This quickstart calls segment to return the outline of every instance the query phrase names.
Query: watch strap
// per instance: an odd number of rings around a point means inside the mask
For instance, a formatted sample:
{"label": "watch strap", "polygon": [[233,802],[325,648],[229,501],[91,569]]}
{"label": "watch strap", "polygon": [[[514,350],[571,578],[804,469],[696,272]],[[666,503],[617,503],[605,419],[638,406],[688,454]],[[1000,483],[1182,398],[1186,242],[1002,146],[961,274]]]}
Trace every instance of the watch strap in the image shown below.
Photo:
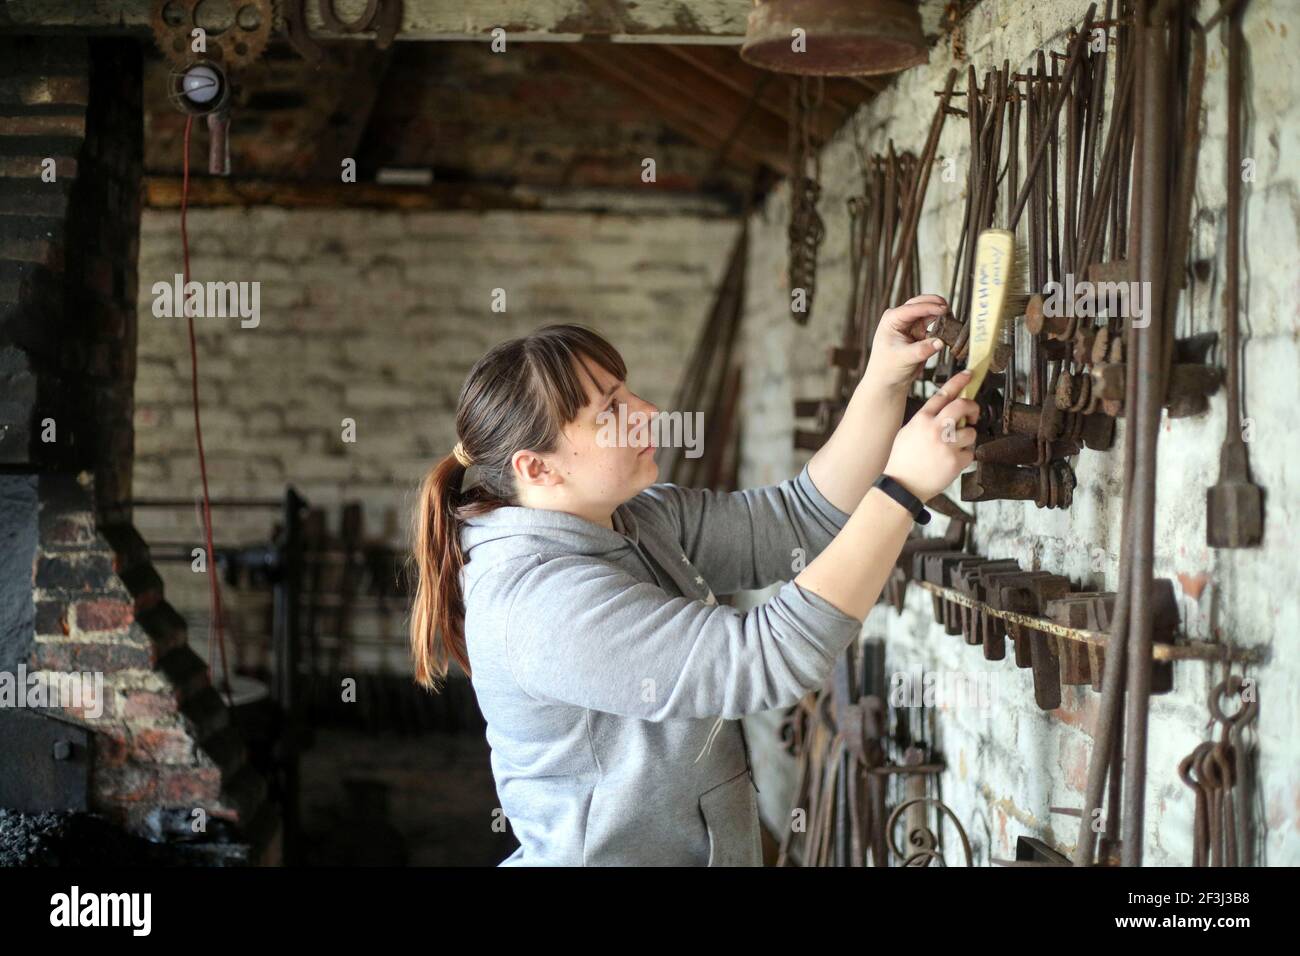
{"label": "watch strap", "polygon": [[930,521],[931,514],[925,507],[923,502],[895,480],[887,475],[881,474],[872,485],[879,488],[913,514],[914,520],[918,523],[924,525]]}

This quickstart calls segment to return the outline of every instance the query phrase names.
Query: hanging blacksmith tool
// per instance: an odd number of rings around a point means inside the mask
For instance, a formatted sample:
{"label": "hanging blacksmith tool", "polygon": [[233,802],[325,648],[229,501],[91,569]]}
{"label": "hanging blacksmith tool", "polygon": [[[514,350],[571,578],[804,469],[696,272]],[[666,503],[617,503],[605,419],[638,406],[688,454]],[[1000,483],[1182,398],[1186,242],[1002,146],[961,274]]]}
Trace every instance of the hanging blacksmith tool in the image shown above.
{"label": "hanging blacksmith tool", "polygon": [[907,834],[906,851],[895,840],[896,823],[912,807],[933,807],[938,813],[940,821],[936,826],[941,828],[944,816],[956,827],[961,843],[965,862],[968,867],[974,864],[969,840],[955,813],[940,799],[929,797],[914,797],[899,803],[892,812],[886,824],[890,847],[905,867],[928,867],[933,860],[947,865],[944,856],[938,849],[938,841],[935,830],[927,826],[910,826]]}
{"label": "hanging blacksmith tool", "polygon": [[[1249,862],[1252,830],[1249,819],[1249,760],[1242,738],[1245,727],[1257,717],[1258,705],[1252,684],[1249,693],[1244,692],[1248,684],[1236,675],[1231,675],[1211,690],[1208,703],[1213,720],[1222,725],[1220,740],[1203,742],[1179,764],[1178,772],[1181,779],[1195,794],[1192,866],[1238,866]],[[1225,715],[1220,704],[1222,697],[1240,695],[1239,706],[1232,715]]]}
{"label": "hanging blacksmith tool", "polygon": [[[946,586],[944,569],[945,563],[950,564],[976,556],[966,551],[926,551],[914,554],[913,565],[913,578],[935,584],[941,587]],[[960,633],[960,626],[950,608],[950,603],[937,593],[932,593],[932,606],[935,622],[944,625],[946,633],[955,634]]]}
{"label": "hanging blacksmith tool", "polygon": [[[987,604],[994,610],[1020,613],[1037,614],[1028,609],[1032,603],[1021,599],[1021,593],[1033,587],[1036,581],[1043,579],[1060,580],[1060,576],[1044,571],[1026,571],[1011,569],[1005,571],[990,571],[983,578]],[[1014,641],[1014,663],[1020,669],[1033,667],[1032,642],[1026,635],[1026,625],[1008,619],[1005,623],[1006,634]],[[1065,593],[1069,588],[1055,588],[1053,593]]]}
{"label": "hanging blacksmith tool", "polygon": [[[403,0],[368,0],[361,14],[354,21],[345,21],[337,13],[334,0],[318,0],[319,13],[326,28],[337,33],[354,34],[374,30],[376,37],[376,46],[382,50],[389,47],[400,30],[403,16]],[[326,52],[311,35],[306,12],[308,0],[282,0],[284,27],[287,40],[296,52],[310,63],[317,64],[326,59]]]}
{"label": "hanging blacksmith tool", "polygon": [[[982,606],[978,614],[977,625],[986,660],[1005,660],[1005,641],[1007,634],[1007,624],[1000,618],[987,613]],[[996,575],[1004,573],[1015,573],[1019,571],[1017,562],[992,561],[980,567],[975,571],[968,589],[968,594],[983,605],[990,605],[990,586]]]}
{"label": "hanging blacksmith tool", "polygon": [[[1018,563],[1013,559],[990,560],[981,558],[970,562],[962,562],[953,573],[953,587],[978,603],[984,601],[983,581],[986,574],[996,571],[1018,570]],[[1000,638],[1006,634],[1004,628],[1000,634],[992,632],[988,622],[992,619],[977,607],[961,608],[961,622],[966,643],[973,645],[983,645],[985,660],[1002,660],[1005,655],[1004,643]]]}
{"label": "hanging blacksmith tool", "polygon": [[917,532],[905,542],[881,597],[898,611],[902,611],[908,582],[914,578],[914,562],[917,554],[938,551],[960,551],[967,545],[967,532],[975,519],[960,509],[946,495],[939,495],[927,504],[934,511],[951,519],[942,537],[926,537]]}
{"label": "hanging blacksmith tool", "polygon": [[1207,789],[1202,778],[1202,768],[1204,757],[1215,745],[1211,742],[1203,742],[1196,747],[1194,751],[1180,762],[1178,769],[1179,776],[1185,785],[1193,790],[1195,803],[1193,819],[1192,856],[1192,865],[1198,867],[1207,865],[1210,854],[1211,839],[1209,826]]}
{"label": "hanging blacksmith tool", "polygon": [[1135,154],[1136,257],[1138,279],[1151,283],[1151,311],[1143,328],[1130,321],[1128,358],[1135,380],[1128,389],[1128,419],[1137,439],[1134,470],[1128,498],[1132,505],[1133,555],[1128,634],[1124,644],[1127,656],[1124,806],[1122,859],[1126,866],[1141,866],[1144,833],[1149,703],[1152,686],[1152,639],[1155,611],[1153,596],[1154,532],[1157,445],[1165,385],[1162,373],[1164,339],[1173,317],[1165,314],[1163,289],[1168,278],[1167,219],[1169,196],[1168,5],[1140,1],[1137,7],[1140,68],[1137,91],[1139,144]]}
{"label": "hanging blacksmith tool", "polygon": [[1259,546],[1263,536],[1263,494],[1261,488],[1251,482],[1248,455],[1240,412],[1241,377],[1240,372],[1241,352],[1238,334],[1240,301],[1239,284],[1242,167],[1241,162],[1241,110],[1244,43],[1241,24],[1245,2],[1233,3],[1229,0],[1221,5],[1232,9],[1225,22],[1228,35],[1227,78],[1227,236],[1224,311],[1225,316],[1224,355],[1226,367],[1227,413],[1224,441],[1221,448],[1219,481],[1207,492],[1207,544],[1217,548],[1241,548]]}
{"label": "hanging blacksmith tool", "polygon": [[[920,158],[908,152],[897,153],[891,140],[885,153],[868,156],[855,117],[854,133],[863,182],[863,194],[848,198],[849,228],[850,295],[840,345],[829,350],[829,363],[835,371],[831,397],[824,399],[796,399],[795,418],[816,418],[816,430],[797,429],[793,438],[796,449],[818,450],[840,419],[857,383],[865,373],[877,324],[883,312],[920,293],[917,227],[957,70],[950,70]],[[923,401],[919,396],[910,396],[904,423]],[[792,209],[792,244],[796,225]],[[797,256],[792,245],[792,271]]]}
{"label": "hanging blacksmith tool", "polygon": [[821,143],[814,139],[812,128],[824,98],[824,81],[821,77],[811,78],[802,75],[791,86],[791,114],[794,118],[789,128],[789,136],[792,176],[790,182],[790,219],[788,228],[789,252],[789,289],[791,296],[791,314],[796,324],[805,325],[810,321],[815,293],[817,254],[825,233],[824,223],[816,208],[820,193],[821,162],[820,153]]}
{"label": "hanging blacksmith tool", "polygon": [[[1076,592],[1067,596],[1050,601],[1045,608],[1045,616],[1069,628],[1101,632],[1107,629],[1114,606],[1115,593],[1111,592]],[[1094,644],[1064,639],[1060,642],[1061,682],[1068,685],[1089,684],[1097,691],[1102,689],[1102,664],[1105,652]]]}
{"label": "hanging blacksmith tool", "polygon": [[[1254,777],[1252,755],[1244,739],[1245,729],[1257,719],[1259,708],[1257,689],[1252,681],[1246,693],[1247,682],[1232,674],[1213,691],[1211,699],[1211,709],[1216,719],[1225,725],[1228,739],[1220,744],[1230,748],[1234,782],[1232,797],[1234,807],[1236,858],[1231,865],[1250,866],[1253,862],[1253,847],[1254,831],[1252,817]],[[1233,694],[1240,695],[1241,707],[1232,714],[1225,716],[1219,702],[1222,697]]]}
{"label": "hanging blacksmith tool", "polygon": [[[1047,632],[1019,625],[1013,636],[1016,642],[1018,660],[1026,656],[1021,650],[1021,643],[1026,642],[1033,679],[1035,700],[1040,709],[1049,710],[1059,707],[1061,703],[1061,687],[1059,659],[1056,645]],[[1072,585],[1068,578],[1056,574],[1030,573],[1017,578],[1006,579],[1000,585],[999,607],[1004,610],[1035,616],[1042,616],[1048,602],[1072,592]]]}

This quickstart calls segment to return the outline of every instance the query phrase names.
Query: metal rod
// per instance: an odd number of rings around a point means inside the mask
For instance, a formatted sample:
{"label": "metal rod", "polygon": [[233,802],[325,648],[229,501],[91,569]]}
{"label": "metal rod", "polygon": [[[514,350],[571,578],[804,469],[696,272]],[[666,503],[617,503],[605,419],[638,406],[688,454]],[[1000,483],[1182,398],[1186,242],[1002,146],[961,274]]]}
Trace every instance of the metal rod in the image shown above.
{"label": "metal rod", "polygon": [[1147,3],[1139,2],[1142,90],[1139,98],[1142,147],[1136,154],[1141,178],[1138,278],[1151,284],[1151,313],[1144,328],[1135,329],[1130,319],[1130,363],[1138,368],[1136,401],[1126,399],[1127,416],[1138,433],[1132,494],[1135,505],[1133,588],[1128,649],[1123,841],[1122,858],[1125,866],[1141,866],[1143,849],[1152,634],[1154,607],[1151,599],[1154,568],[1154,515],[1157,447],[1164,384],[1160,379],[1160,349],[1165,329],[1163,292],[1166,275],[1167,156],[1167,105],[1162,95],[1166,87],[1166,32],[1163,20],[1152,25],[1144,15]]}
{"label": "metal rod", "polygon": [[[1199,118],[1206,73],[1206,40],[1204,31],[1194,18],[1189,17],[1193,46],[1189,77],[1183,140],[1177,160],[1178,172],[1169,235],[1170,254],[1168,260],[1175,272],[1174,277],[1167,283],[1165,309],[1167,326],[1162,349],[1162,379],[1167,383],[1163,400],[1170,399],[1171,371],[1174,355],[1174,321],[1183,281],[1190,242],[1190,221],[1200,143]],[[1235,383],[1229,382],[1229,424],[1239,421],[1232,416]],[[1235,276],[1230,273],[1228,280],[1229,289],[1235,284]],[[1231,236],[1229,242],[1230,255],[1235,248]],[[1230,234],[1235,227],[1230,218],[1228,229]],[[1239,182],[1239,176],[1232,176],[1229,183]],[[1235,323],[1229,325],[1229,335],[1235,330]],[[1232,76],[1232,62],[1229,66],[1229,83]],[[1235,370],[1230,364],[1228,372],[1230,377]],[[1230,307],[1235,308],[1235,300],[1230,299]],[[1231,143],[1233,133],[1230,128],[1228,135]],[[1235,343],[1228,343],[1229,348],[1235,347]],[[1230,264],[1236,261],[1234,257],[1229,259]]]}
{"label": "metal rod", "polygon": [[1119,189],[1118,183],[1131,160],[1131,155],[1120,151],[1120,144],[1127,142],[1126,130],[1131,110],[1131,96],[1135,71],[1133,58],[1129,58],[1122,65],[1113,103],[1111,122],[1102,156],[1100,179],[1097,187],[1096,202],[1090,209],[1084,225],[1084,234],[1078,266],[1084,270],[1096,260],[1103,234],[1102,225],[1110,208],[1110,199]]}
{"label": "metal rod", "polygon": [[[1109,778],[1111,784],[1105,832],[1111,846],[1121,827],[1124,803],[1117,798],[1123,772],[1120,733],[1123,721],[1123,700],[1126,689],[1127,656],[1123,653],[1107,654],[1103,675],[1103,690],[1088,773],[1084,805],[1073,861],[1077,867],[1093,865],[1096,843],[1092,822],[1095,812],[1102,804],[1102,792]],[[1125,427],[1124,496],[1117,596],[1111,630],[1112,639],[1121,650],[1127,639],[1132,584],[1133,534],[1133,498],[1131,494],[1136,454],[1137,430],[1130,421]],[[1122,70],[1129,74],[1135,59],[1126,40],[1121,47]],[[1130,361],[1127,370],[1127,387],[1135,392],[1136,364]],[[1130,126],[1135,139],[1124,155],[1129,157],[1140,144],[1138,124]],[[1135,260],[1134,230],[1129,230],[1127,259]],[[1134,203],[1129,215],[1136,219],[1140,181],[1134,182]],[[1119,99],[1116,103],[1126,103],[1125,114],[1135,114],[1131,99]],[[1141,94],[1136,80],[1129,95],[1134,99]],[[1127,190],[1127,177],[1120,176],[1121,185]],[[1127,170],[1128,162],[1116,164]],[[1124,141],[1129,144],[1129,138],[1125,130]],[[1113,247],[1112,256],[1119,251]],[[1122,222],[1122,214],[1115,222]]]}
{"label": "metal rod", "polygon": [[1230,311],[1235,320],[1225,322],[1224,354],[1226,358],[1227,433],[1240,435],[1241,421],[1239,399],[1239,349],[1237,316],[1239,307],[1240,204],[1241,190],[1241,149],[1240,108],[1242,89],[1243,36],[1241,24],[1242,12],[1240,3],[1232,3],[1228,21],[1227,99],[1229,103],[1227,137],[1227,238],[1225,292],[1225,309]]}
{"label": "metal rod", "polygon": [[907,270],[914,245],[921,208],[927,191],[930,174],[949,103],[958,74],[957,68],[952,68],[949,72],[919,162],[918,177],[910,197],[900,245],[890,265],[888,276],[889,288],[887,294],[892,301],[898,274]]}
{"label": "metal rod", "polygon": [[[1070,627],[1048,619],[993,607],[962,592],[923,580],[910,582],[938,596],[942,599],[1028,628],[1105,649],[1115,641],[1113,633]],[[1201,660],[1206,661],[1263,663],[1268,655],[1265,649],[1199,641],[1188,641],[1180,644],[1152,644],[1151,661]],[[1108,662],[1112,655],[1107,655]]]}
{"label": "metal rod", "polygon": [[[1095,1],[1089,7],[1083,21],[1081,29],[1075,40],[1063,75],[1048,110],[1048,114],[1044,119],[1044,124],[1054,124],[1068,90],[1068,86],[1080,61],[1082,52],[1087,42],[1096,9]],[[1036,179],[1045,154],[1048,137],[1044,136],[1038,142],[1034,153],[1027,164],[1024,184],[1012,212],[1007,229],[1014,232],[1028,198],[1028,193]]]}

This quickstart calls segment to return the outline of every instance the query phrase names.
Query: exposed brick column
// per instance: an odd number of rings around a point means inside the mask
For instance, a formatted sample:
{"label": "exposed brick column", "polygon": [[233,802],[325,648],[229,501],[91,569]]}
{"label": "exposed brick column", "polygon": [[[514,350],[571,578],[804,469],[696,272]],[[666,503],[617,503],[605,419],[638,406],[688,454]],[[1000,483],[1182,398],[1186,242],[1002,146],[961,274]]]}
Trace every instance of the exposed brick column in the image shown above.
{"label": "exposed brick column", "polygon": [[[7,619],[0,635],[0,664],[18,662],[47,675],[86,673],[103,675],[103,699],[62,713],[93,731],[90,806],[133,833],[156,839],[187,832],[195,808],[206,811],[209,835],[249,845],[252,862],[277,862],[277,810],[267,799],[267,782],[248,763],[245,745],[202,660],[188,647],[186,622],[164,598],[162,582],[130,517],[138,245],[142,159],[141,50],[136,41],[30,38],[0,40],[0,319],[0,429],[0,462],[31,473],[6,476],[5,495],[29,513],[13,518],[14,536],[32,555],[23,598],[30,592],[31,628]],[[55,158],[56,182],[41,181],[42,158]],[[41,434],[53,420],[55,441]]]}

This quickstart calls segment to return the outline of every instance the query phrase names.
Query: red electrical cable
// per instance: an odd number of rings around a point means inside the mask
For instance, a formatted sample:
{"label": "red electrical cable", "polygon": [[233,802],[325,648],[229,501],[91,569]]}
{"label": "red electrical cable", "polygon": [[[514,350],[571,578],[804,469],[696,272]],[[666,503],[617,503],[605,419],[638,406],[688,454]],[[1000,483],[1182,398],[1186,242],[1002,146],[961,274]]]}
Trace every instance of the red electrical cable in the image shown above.
{"label": "red electrical cable", "polygon": [[[213,653],[213,634],[215,633],[221,661],[228,705],[233,708],[233,696],[225,648],[219,584],[213,542],[210,501],[201,428],[198,389],[197,352],[192,311],[182,304],[187,319],[191,365],[191,379],[195,431],[203,495],[203,519],[209,584],[210,614],[211,619],[208,640],[208,673],[211,681]],[[184,290],[190,279],[189,247],[186,220],[188,203],[190,138],[193,116],[187,115],[184,133],[183,160],[183,179],[180,212],[180,225],[183,254],[183,304],[188,300]]]}

